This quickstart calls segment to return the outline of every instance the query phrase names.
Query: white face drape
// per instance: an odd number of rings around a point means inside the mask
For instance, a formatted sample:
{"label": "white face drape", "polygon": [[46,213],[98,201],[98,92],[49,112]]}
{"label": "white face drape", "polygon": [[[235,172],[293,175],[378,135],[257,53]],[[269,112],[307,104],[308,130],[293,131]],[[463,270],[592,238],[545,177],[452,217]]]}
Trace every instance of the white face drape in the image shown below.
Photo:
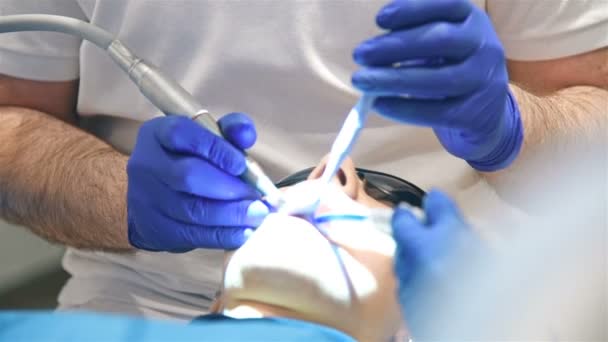
{"label": "white face drape", "polygon": [[[399,325],[399,311],[395,295],[396,285],[392,270],[395,244],[391,237],[377,230],[371,220],[326,222],[318,227],[303,219],[282,214],[271,214],[240,249],[234,253],[226,268],[224,280],[224,296],[226,308],[234,310],[246,302],[249,310],[253,303],[263,304],[266,310],[268,305],[289,310],[292,317],[316,322],[334,327],[358,338],[372,334],[375,338],[394,335]],[[341,214],[364,214],[369,212],[369,208],[352,200],[337,186],[327,191],[315,215]],[[288,189],[287,196],[293,196],[299,192],[306,191],[311,182],[302,182]],[[363,329],[361,322],[365,322]]]}

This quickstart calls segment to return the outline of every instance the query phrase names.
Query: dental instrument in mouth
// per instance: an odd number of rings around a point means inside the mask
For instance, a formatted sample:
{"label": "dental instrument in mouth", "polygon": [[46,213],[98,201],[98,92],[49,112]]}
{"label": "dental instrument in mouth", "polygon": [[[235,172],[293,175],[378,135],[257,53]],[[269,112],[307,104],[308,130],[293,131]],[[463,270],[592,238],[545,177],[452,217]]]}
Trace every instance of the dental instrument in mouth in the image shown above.
{"label": "dental instrument in mouth", "polygon": [[329,214],[317,216],[313,219],[313,223],[319,230],[323,231],[320,225],[331,222],[361,222],[370,221],[376,230],[387,235],[392,235],[392,227],[391,222],[394,211],[391,209],[374,209],[367,213],[359,214]]}
{"label": "dental instrument in mouth", "polygon": [[[395,210],[391,208],[374,208],[358,213],[332,213],[319,215],[313,218],[312,222],[317,228],[321,230],[320,225],[331,222],[370,222],[375,230],[392,237],[393,233],[392,226],[392,220]],[[398,207],[409,211],[419,220],[424,220],[425,218],[424,212],[419,208],[410,205],[406,203],[400,203]]]}
{"label": "dental instrument in mouth", "polygon": [[[110,33],[90,23],[69,17],[39,14],[25,14],[21,15],[9,15],[0,17],[0,33],[26,31],[53,31],[78,36],[94,44],[105,51],[112,59],[130,78],[134,82],[145,97],[166,115],[181,115],[188,116],[198,124],[216,135],[224,138],[219,126],[207,110],[189,93],[174,80],[161,73],[159,69],[139,58]],[[284,200],[281,192],[253,159],[245,155],[246,171],[238,177],[255,188],[265,197],[268,203],[275,207],[280,207],[284,205]]]}
{"label": "dental instrument in mouth", "polygon": [[344,122],[335,140],[332,145],[327,163],[321,177],[317,182],[317,191],[311,191],[305,196],[298,199],[298,203],[287,203],[283,209],[283,211],[291,213],[310,214],[315,211],[325,190],[340,169],[343,162],[350,153],[364,126],[367,115],[372,106],[375,96],[367,94],[363,94],[355,106],[351,109]]}
{"label": "dental instrument in mouth", "polygon": [[328,160],[321,178],[321,183],[329,183],[335,177],[343,162],[350,153],[364,126],[367,115],[372,106],[375,97],[365,93],[359,100],[349,113],[331,148]]}

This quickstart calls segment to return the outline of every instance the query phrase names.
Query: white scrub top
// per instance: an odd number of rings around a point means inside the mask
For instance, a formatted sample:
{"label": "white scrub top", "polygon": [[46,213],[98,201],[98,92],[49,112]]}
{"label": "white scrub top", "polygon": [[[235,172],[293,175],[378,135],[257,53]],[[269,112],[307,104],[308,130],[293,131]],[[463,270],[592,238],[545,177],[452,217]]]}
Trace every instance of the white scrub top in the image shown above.
{"label": "white scrub top", "polygon": [[[259,139],[251,154],[275,180],[316,163],[327,152],[342,121],[359,96],[350,84],[351,73],[357,69],[351,58],[353,48],[362,41],[380,33],[374,22],[375,14],[386,1],[308,0],[229,1],[221,0],[0,0],[0,14],[43,13],[66,15],[89,21],[113,33],[140,56],[155,64],[176,79],[217,117],[227,112],[240,111],[249,113],[256,123]],[[60,308],[83,308],[185,319],[204,313],[220,283],[222,251],[198,250],[182,254],[140,252],[125,254],[83,251],[69,248],[64,259],[64,267],[72,276],[59,297]],[[144,120],[161,115],[139,92],[105,54],[91,44],[57,33],[17,33],[0,35],[0,73],[28,79],[56,81],[80,78],[77,112],[82,116],[101,114]],[[431,130],[392,123],[378,116],[372,116],[355,147],[353,158],[358,166],[392,173],[415,183],[423,188],[440,187],[460,199],[467,215],[474,220],[483,216],[485,210],[478,210],[478,203],[497,208],[508,208],[464,161],[451,156],[441,148]],[[488,10],[505,45],[508,57],[521,60],[543,60],[578,54],[608,45],[608,2],[603,0],[566,1],[493,0],[476,2]],[[463,203],[467,197],[475,198],[475,203]]]}

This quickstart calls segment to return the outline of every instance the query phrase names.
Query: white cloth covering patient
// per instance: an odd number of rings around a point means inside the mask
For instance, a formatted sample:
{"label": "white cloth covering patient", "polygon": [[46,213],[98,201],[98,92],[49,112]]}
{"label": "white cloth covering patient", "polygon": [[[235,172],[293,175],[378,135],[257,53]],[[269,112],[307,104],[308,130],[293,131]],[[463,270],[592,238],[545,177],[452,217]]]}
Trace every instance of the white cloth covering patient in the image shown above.
{"label": "white cloth covering patient", "polygon": [[[286,317],[319,323],[342,331],[358,340],[369,341],[381,341],[390,339],[399,329],[401,320],[396,294],[396,281],[393,274],[393,259],[395,251],[395,244],[391,237],[378,231],[370,221],[334,221],[318,225],[327,235],[323,235],[310,221],[284,214],[271,214],[240,249],[227,254],[222,299],[224,313],[235,318],[269,317]],[[388,205],[375,200],[366,194],[362,182],[357,176],[352,161],[348,160],[326,196],[322,200],[315,215],[340,214],[360,214],[371,207],[387,207]],[[285,190],[288,197],[307,191],[316,186],[313,181],[322,171],[322,164],[310,174],[309,180],[295,185]]]}

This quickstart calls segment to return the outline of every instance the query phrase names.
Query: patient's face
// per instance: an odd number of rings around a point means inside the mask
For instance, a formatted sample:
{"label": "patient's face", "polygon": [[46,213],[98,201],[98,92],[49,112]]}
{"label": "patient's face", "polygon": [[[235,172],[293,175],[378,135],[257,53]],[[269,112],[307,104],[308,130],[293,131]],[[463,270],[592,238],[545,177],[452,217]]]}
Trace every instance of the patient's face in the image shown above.
{"label": "patient's face", "polygon": [[[399,327],[400,318],[396,295],[396,285],[393,273],[394,240],[380,232],[369,222],[337,221],[321,224],[326,236],[306,220],[282,214],[271,214],[240,249],[234,252],[226,267],[224,283],[224,305],[227,310],[252,308],[266,316],[283,316],[316,322],[337,328],[360,340],[372,340],[385,339],[393,335]],[[357,176],[352,161],[347,160],[333,188],[321,202],[316,215],[339,214],[359,214],[371,207],[387,207],[387,204],[376,201],[365,193],[363,185]],[[303,191],[309,191],[322,172],[322,164],[310,174],[309,180],[285,189],[287,198]]]}

